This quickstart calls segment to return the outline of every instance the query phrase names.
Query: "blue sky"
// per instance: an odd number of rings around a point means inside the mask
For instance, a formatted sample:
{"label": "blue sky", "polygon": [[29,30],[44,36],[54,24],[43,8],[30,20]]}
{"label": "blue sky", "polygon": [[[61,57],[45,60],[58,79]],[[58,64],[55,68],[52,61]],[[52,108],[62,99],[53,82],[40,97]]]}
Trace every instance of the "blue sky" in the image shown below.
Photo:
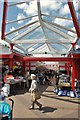
{"label": "blue sky", "polygon": [[[34,2],[30,3],[32,2],[22,4],[20,5],[15,6],[11,7],[8,7],[7,16],[7,21],[10,21],[15,20],[20,18],[29,16],[37,14],[37,6],[35,0]],[[63,3],[59,2],[52,2],[52,1],[44,3],[46,2],[44,1],[42,2],[41,0],[41,9],[42,13],[48,14],[56,16],[66,17],[71,18],[70,13],[68,9],[67,3],[66,5],[65,3],[67,2],[61,2]],[[19,27],[29,22],[30,21],[32,21],[32,19],[27,19],[29,20],[25,20],[14,24],[7,25],[6,29],[6,33],[7,31],[11,31],[11,28],[15,28],[14,29]],[[62,24],[66,25],[67,23],[67,22],[62,20],[61,22],[61,20],[56,18],[56,19],[53,20],[53,22],[58,23],[59,21],[59,24],[64,25]],[[46,20],[51,21],[52,21],[52,18],[48,17],[44,17]],[[1,3],[0,8],[1,11],[0,18],[3,18],[1,17],[2,15],[2,5]],[[72,24],[71,23],[67,25],[70,27],[74,27],[70,25]],[[9,4],[13,4],[16,2],[11,3],[13,2],[9,2]],[[76,9],[77,11],[77,7],[75,7]],[[1,22],[0,25],[1,27]],[[75,6],[77,6],[76,4]]]}
{"label": "blue sky", "polygon": [[2,20],[3,8],[3,3],[1,3],[0,6],[0,32],[1,30]]}

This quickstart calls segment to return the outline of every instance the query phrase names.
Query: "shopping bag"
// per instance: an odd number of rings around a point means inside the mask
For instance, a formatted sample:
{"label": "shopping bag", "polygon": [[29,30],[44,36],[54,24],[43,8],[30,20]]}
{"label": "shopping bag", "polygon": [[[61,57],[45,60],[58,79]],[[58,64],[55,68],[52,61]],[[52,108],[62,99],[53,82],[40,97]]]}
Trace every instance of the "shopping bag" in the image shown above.
{"label": "shopping bag", "polygon": [[4,87],[3,85],[2,89],[4,93],[4,97],[5,95],[7,97],[10,93],[10,85],[8,84],[4,84]]}
{"label": "shopping bag", "polygon": [[32,94],[32,99],[33,101],[37,100],[41,98],[40,92],[37,90],[38,91],[33,91]]}

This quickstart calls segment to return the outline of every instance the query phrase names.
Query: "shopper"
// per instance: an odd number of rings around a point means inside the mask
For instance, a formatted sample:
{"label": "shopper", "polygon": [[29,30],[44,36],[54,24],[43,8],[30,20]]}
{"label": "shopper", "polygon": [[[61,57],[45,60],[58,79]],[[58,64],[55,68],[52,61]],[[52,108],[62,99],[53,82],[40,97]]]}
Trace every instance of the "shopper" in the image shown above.
{"label": "shopper", "polygon": [[39,106],[39,110],[41,110],[42,104],[40,104],[37,100],[41,98],[38,86],[36,78],[36,75],[35,74],[31,74],[31,77],[32,81],[31,86],[29,90],[30,93],[31,91],[32,100],[32,104],[30,108],[31,109],[29,110],[34,109],[34,104],[37,104]]}

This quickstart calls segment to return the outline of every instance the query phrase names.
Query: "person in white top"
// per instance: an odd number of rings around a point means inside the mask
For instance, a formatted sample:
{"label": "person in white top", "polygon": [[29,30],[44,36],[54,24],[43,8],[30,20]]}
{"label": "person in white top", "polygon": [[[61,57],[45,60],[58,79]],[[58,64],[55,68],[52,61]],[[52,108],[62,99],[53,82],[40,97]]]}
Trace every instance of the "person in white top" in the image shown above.
{"label": "person in white top", "polygon": [[36,75],[35,74],[31,74],[31,77],[32,81],[31,86],[29,90],[29,92],[31,92],[32,99],[32,103],[30,108],[31,109],[29,110],[34,109],[34,104],[37,104],[39,106],[39,110],[41,110],[42,104],[40,104],[37,100],[41,98],[38,86],[36,78]]}

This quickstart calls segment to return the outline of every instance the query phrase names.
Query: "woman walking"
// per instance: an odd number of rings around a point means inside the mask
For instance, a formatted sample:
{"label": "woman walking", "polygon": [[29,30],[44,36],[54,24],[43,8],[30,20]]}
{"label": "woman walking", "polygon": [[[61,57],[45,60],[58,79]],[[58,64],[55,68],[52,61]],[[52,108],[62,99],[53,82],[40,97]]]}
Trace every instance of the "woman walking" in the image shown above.
{"label": "woman walking", "polygon": [[32,81],[31,86],[29,90],[29,92],[31,92],[32,99],[32,103],[30,108],[31,109],[29,110],[34,109],[34,104],[37,104],[39,106],[39,110],[41,110],[42,104],[40,104],[37,100],[41,98],[38,86],[36,78],[36,75],[35,74],[31,74],[31,77]]}

